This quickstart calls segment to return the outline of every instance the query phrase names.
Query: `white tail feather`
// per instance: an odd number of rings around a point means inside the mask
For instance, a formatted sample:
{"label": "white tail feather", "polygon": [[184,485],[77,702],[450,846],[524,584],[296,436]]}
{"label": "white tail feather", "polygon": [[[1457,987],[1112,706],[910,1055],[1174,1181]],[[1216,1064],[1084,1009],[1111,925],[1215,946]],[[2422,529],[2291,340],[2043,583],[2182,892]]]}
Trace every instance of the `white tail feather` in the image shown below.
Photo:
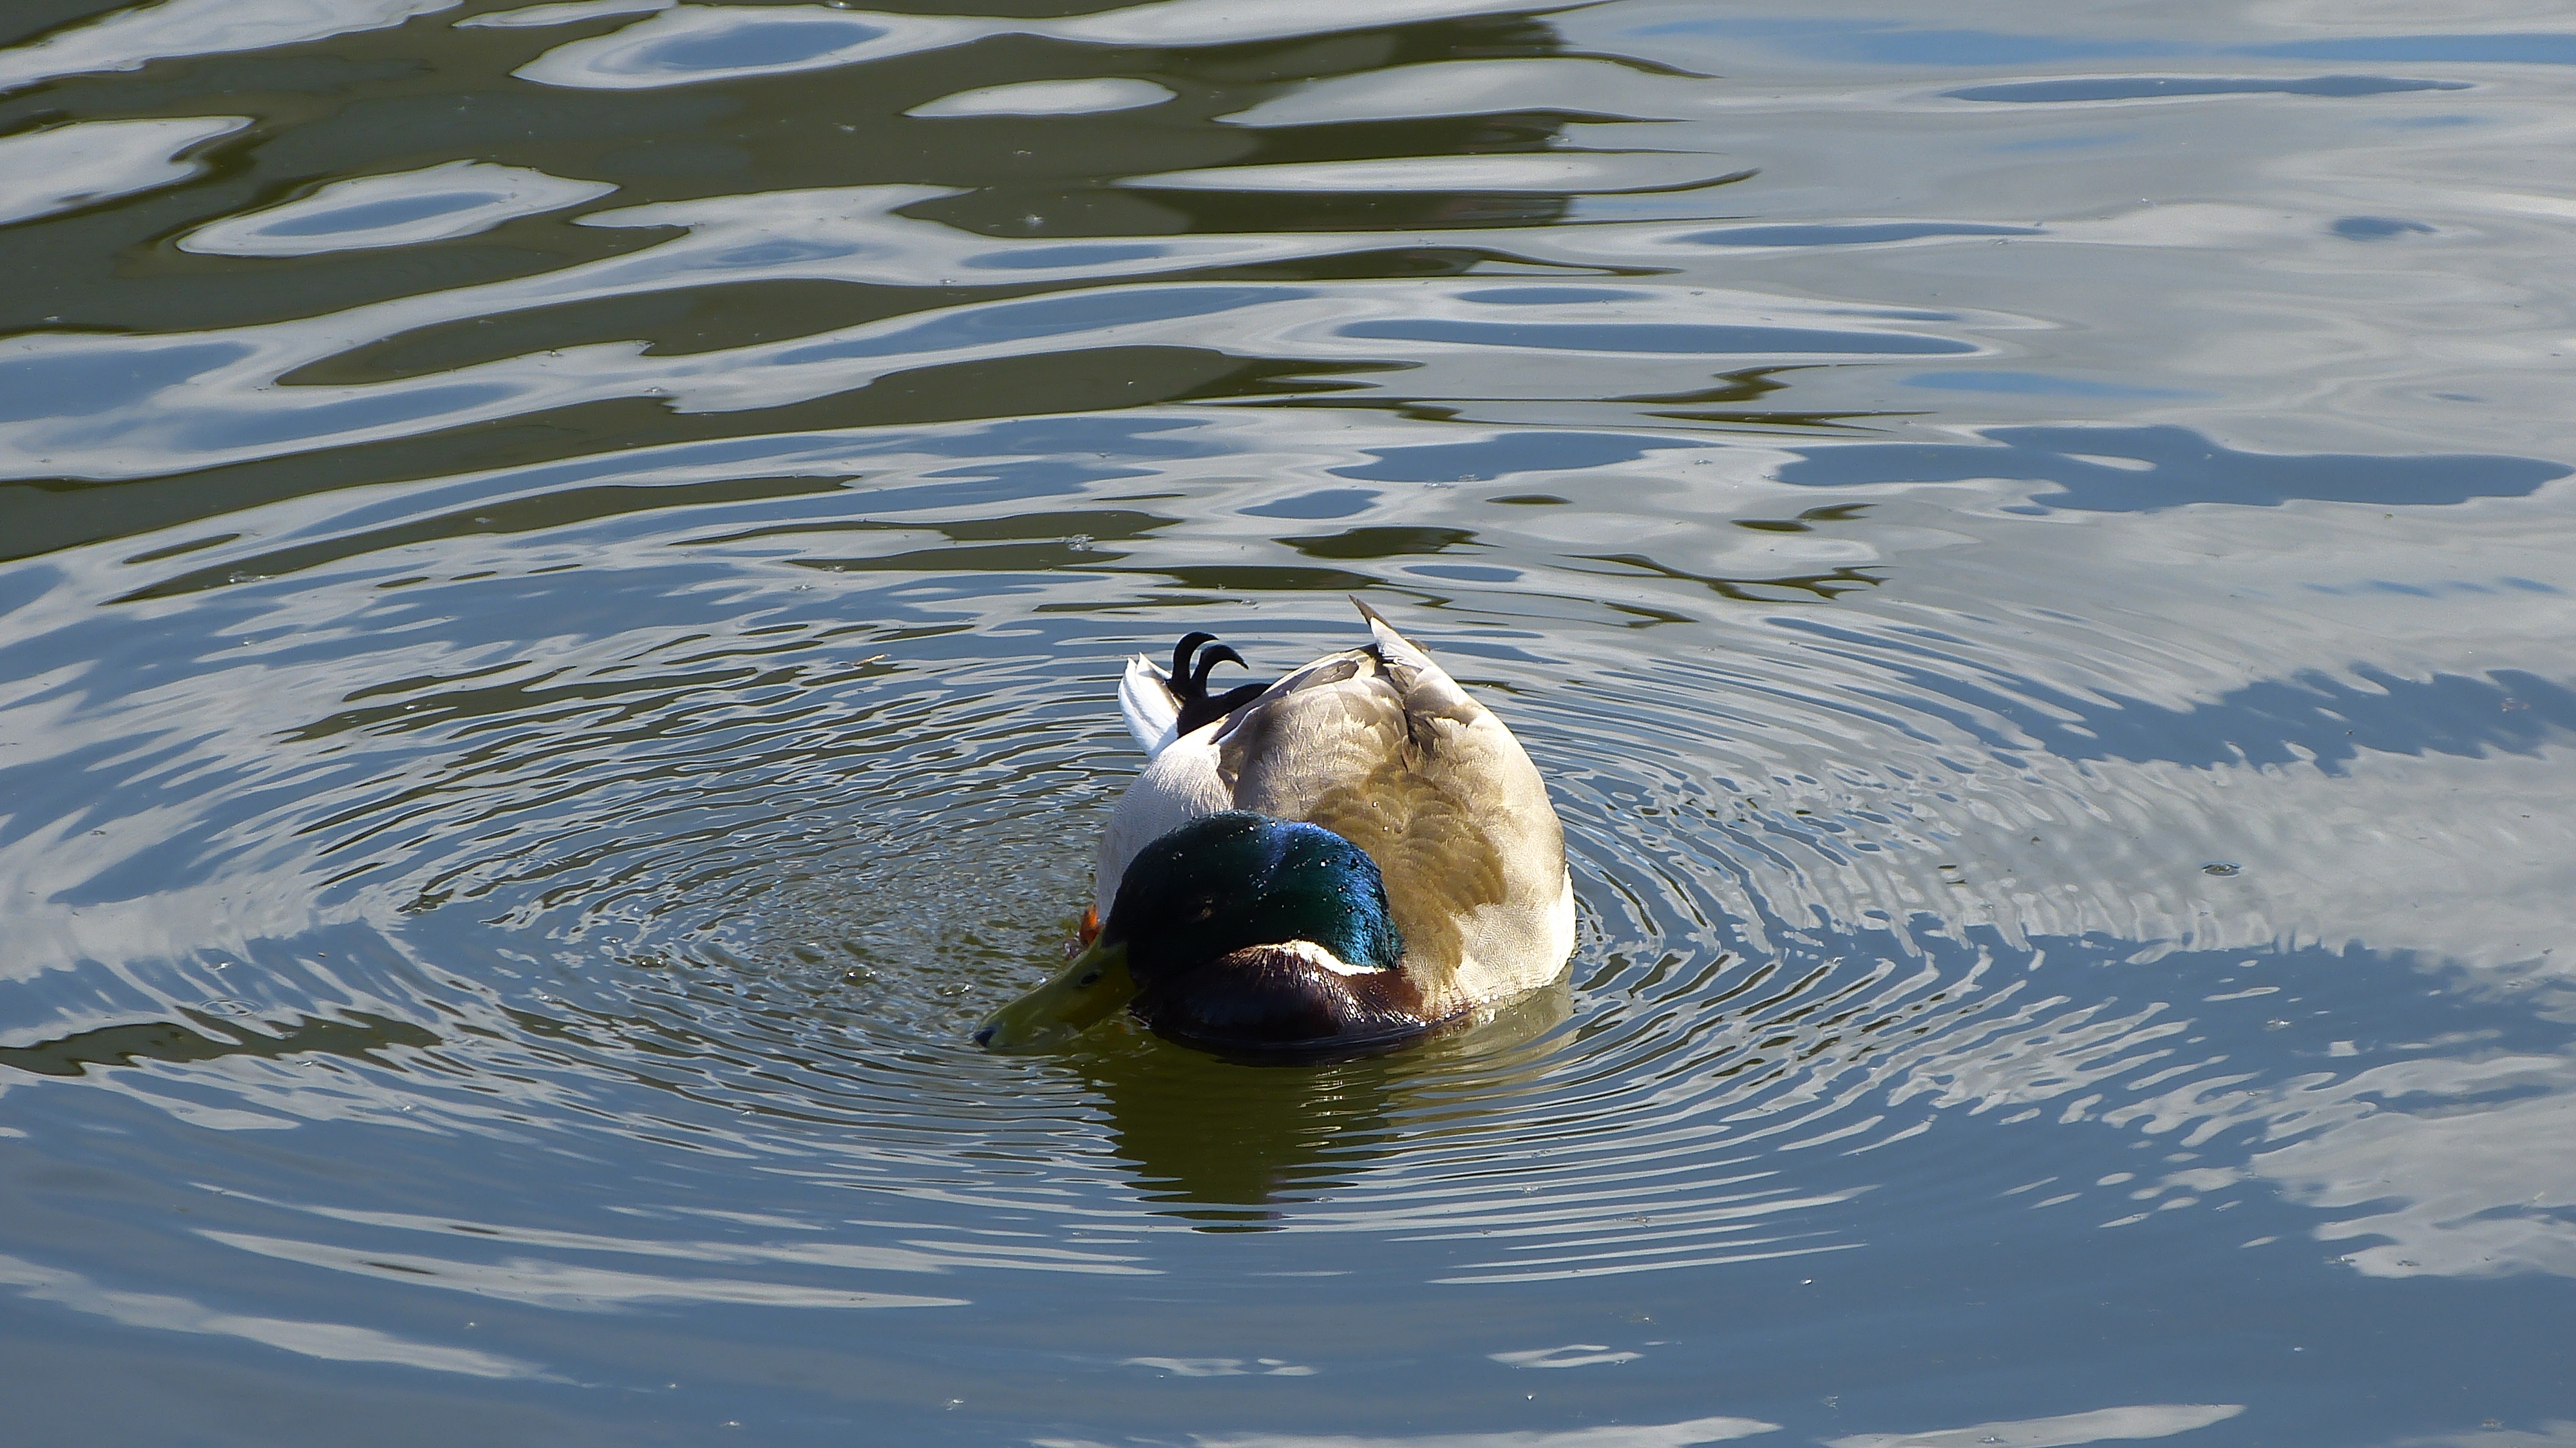
{"label": "white tail feather", "polygon": [[1140,653],[1129,660],[1119,686],[1119,703],[1128,729],[1150,758],[1158,755],[1175,739],[1179,707],[1161,670]]}

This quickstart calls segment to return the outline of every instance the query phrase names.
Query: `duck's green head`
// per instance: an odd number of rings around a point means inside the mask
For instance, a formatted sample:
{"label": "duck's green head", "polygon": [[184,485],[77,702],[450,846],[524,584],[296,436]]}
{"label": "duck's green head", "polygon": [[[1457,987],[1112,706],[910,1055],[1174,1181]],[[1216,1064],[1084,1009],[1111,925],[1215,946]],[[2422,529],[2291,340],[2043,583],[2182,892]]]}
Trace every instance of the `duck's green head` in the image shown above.
{"label": "duck's green head", "polygon": [[1252,1048],[1339,1029],[1330,1021],[1375,1008],[1335,1003],[1373,976],[1396,972],[1403,950],[1376,864],[1353,843],[1323,828],[1244,812],[1227,812],[1201,818],[1155,839],[1130,862],[1097,942],[1053,980],[994,1014],[976,1036],[995,1049],[1036,1049],[1060,1043],[1127,1005],[1157,1031],[1197,1043]]}
{"label": "duck's green head", "polygon": [[1140,991],[1150,991],[1247,946],[1306,941],[1323,947],[1350,967],[1366,970],[1394,968],[1402,953],[1401,939],[1393,925],[1379,868],[1357,845],[1321,827],[1237,811],[1200,818],[1153,841],[1128,865],[1100,943],[1126,946],[1128,967]]}

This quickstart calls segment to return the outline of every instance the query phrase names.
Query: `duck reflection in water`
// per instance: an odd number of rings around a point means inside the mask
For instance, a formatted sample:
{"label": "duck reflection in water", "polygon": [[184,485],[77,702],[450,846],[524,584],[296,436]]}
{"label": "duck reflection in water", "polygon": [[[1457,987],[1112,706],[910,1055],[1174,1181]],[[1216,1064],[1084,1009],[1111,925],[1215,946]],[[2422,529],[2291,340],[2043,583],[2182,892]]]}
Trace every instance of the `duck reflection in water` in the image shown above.
{"label": "duck reflection in water", "polygon": [[1344,1059],[1393,1048],[1556,981],[1572,952],[1575,914],[1560,825],[1538,772],[1513,734],[1422,650],[1362,603],[1372,642],[1310,662],[1273,684],[1208,696],[1209,670],[1241,656],[1200,633],[1182,639],[1167,674],[1141,656],[1130,662],[1119,694],[1123,712],[1151,762],[1121,800],[1099,846],[1089,947],[1050,981],[989,1017],[975,1039],[997,1050],[1055,1049],[1123,1010],[1164,1037],[1239,1061],[1298,1062]]}
{"label": "duck reflection in water", "polygon": [[1229,1063],[1128,1028],[1094,1032],[1063,1063],[1083,1077],[1108,1114],[1111,1150],[1129,1165],[1139,1197],[1208,1231],[1261,1231],[1278,1227],[1289,1204],[1324,1200],[1360,1181],[1378,1161],[1440,1133],[1444,1123],[1472,1124],[1484,1117],[1478,1102],[1515,1094],[1543,1068],[1553,1031],[1571,1016],[1571,991],[1559,981],[1414,1051],[1322,1064],[1288,1066]]}

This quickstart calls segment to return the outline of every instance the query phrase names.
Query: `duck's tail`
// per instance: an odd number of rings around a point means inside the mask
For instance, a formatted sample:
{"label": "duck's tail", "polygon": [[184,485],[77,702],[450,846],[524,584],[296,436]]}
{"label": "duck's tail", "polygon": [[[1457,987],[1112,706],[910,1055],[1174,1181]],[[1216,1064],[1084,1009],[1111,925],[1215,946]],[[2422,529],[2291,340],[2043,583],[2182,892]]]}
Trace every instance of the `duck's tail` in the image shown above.
{"label": "duck's tail", "polygon": [[1208,632],[1192,631],[1176,644],[1168,673],[1141,655],[1131,660],[1120,685],[1121,706],[1132,733],[1153,758],[1176,739],[1213,724],[1260,696],[1266,686],[1256,683],[1242,685],[1217,696],[1208,695],[1207,678],[1218,663],[1246,664],[1241,655]]}
{"label": "duck's tail", "polygon": [[[1121,712],[1130,732],[1151,759],[1178,739],[1186,701],[1174,687],[1172,677],[1150,657],[1139,653],[1129,658],[1118,689]],[[1466,706],[1468,699],[1443,668],[1424,651],[1402,635],[1366,602],[1355,597],[1351,600],[1370,627],[1379,656],[1395,671],[1408,696],[1420,692],[1436,705]],[[1260,692],[1259,686],[1246,686],[1210,703],[1218,716]],[[1184,640],[1176,664],[1187,658],[1194,642],[1213,642],[1212,636],[1195,633]],[[1204,663],[1196,680],[1203,695]],[[1225,651],[1237,663],[1240,657]]]}
{"label": "duck's tail", "polygon": [[1180,705],[1163,673],[1149,657],[1139,653],[1129,660],[1119,686],[1119,704],[1128,729],[1150,758],[1159,754],[1176,739]]}

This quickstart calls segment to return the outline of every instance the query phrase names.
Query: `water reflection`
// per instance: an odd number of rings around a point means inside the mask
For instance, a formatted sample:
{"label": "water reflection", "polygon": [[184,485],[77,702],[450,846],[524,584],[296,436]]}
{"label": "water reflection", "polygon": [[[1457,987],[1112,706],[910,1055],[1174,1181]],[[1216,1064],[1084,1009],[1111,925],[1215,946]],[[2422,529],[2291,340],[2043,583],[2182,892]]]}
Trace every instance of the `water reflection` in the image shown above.
{"label": "water reflection", "polygon": [[2405,79],[2357,75],[2304,78],[2225,78],[2137,76],[2020,83],[1965,88],[1943,93],[1953,99],[2029,103],[2092,102],[2255,94],[2277,94],[2328,97],[2350,97],[2419,91],[2469,89],[2468,82]]}
{"label": "water reflection", "polygon": [[290,4],[241,5],[235,0],[163,0],[159,3],[114,9],[84,23],[75,23],[0,52],[0,91],[88,73],[133,71],[159,60],[257,51],[401,25],[412,18],[455,9],[460,0],[356,0],[322,9]]}
{"label": "water reflection", "polygon": [[[836,422],[917,420],[1298,391],[1310,397],[1363,385],[1336,376],[1381,366],[1388,341],[1609,354],[1976,352],[1975,343],[1887,329],[1515,320],[1506,331],[1473,317],[1478,289],[1417,316],[1413,294],[1366,288],[1367,276],[1456,271],[1474,261],[1386,245],[1385,232],[1540,226],[1562,218],[1575,195],[1712,186],[1751,175],[1687,152],[1572,146],[1564,115],[1471,115],[1444,129],[1322,122],[1294,126],[1162,125],[1127,176],[1100,178],[1098,148],[1087,149],[1069,228],[1018,180],[979,174],[1001,137],[940,143],[953,194],[917,185],[834,188],[760,197],[664,201],[578,216],[582,227],[686,231],[570,266],[288,321],[132,339],[34,333],[13,346],[28,402],[13,445],[22,476],[117,478],[381,444],[643,399],[650,433],[740,432],[686,420],[748,409],[772,411],[846,397],[822,415]],[[622,189],[641,200],[668,188],[605,152],[523,147],[524,161],[473,159],[323,185],[297,199],[200,223],[178,244],[274,267],[295,256],[447,243]],[[607,38],[658,47],[691,26],[711,35],[858,26],[876,36],[965,21],[680,6],[656,12]],[[1405,37],[1396,61],[1463,49],[1545,55],[1563,47],[1553,30],[1523,19],[1449,18],[1439,8],[1371,19]],[[626,333],[639,295],[718,290],[755,308],[730,342],[637,346]],[[937,286],[952,294],[893,317],[856,294],[830,303],[865,320],[822,327],[784,283]],[[1146,284],[1143,278],[1251,264],[1329,280],[1330,287]],[[1188,232],[1199,240],[1084,248],[1033,232]],[[59,427],[72,394],[49,380],[95,374],[130,381],[78,388],[81,418],[119,417],[113,434]],[[1134,17],[1156,36],[1196,37],[1187,3]],[[954,296],[966,281],[1075,290],[1073,296]],[[1107,386],[1081,387],[1053,359],[1086,349]],[[1723,311],[1814,311],[1776,297],[1710,298]],[[1213,353],[1196,346],[1219,312],[1259,312],[1224,322],[1233,343]],[[1124,208],[1118,187],[1154,195],[1154,216]],[[1672,297],[1651,293],[1638,302],[1668,313]],[[1343,23],[1300,11],[1297,26]]]}
{"label": "water reflection", "polygon": [[1107,1112],[1111,1147],[1130,1168],[1139,1198],[1213,1230],[1258,1229],[1281,1222],[1270,1204],[1328,1197],[1398,1145],[1389,1117],[1392,1069],[1380,1063],[1274,1070],[1225,1065],[1197,1055],[1129,1043],[1123,1050],[1084,1053],[1075,1066]]}
{"label": "water reflection", "polygon": [[376,1363],[479,1378],[535,1378],[545,1376],[536,1364],[476,1350],[414,1342],[354,1324],[259,1317],[225,1311],[178,1296],[107,1289],[80,1275],[0,1254],[0,1284],[16,1288],[24,1298],[55,1304],[129,1328],[243,1339],[270,1348],[338,1363]]}
{"label": "water reflection", "polygon": [[[1554,1052],[1534,1046],[1572,1016],[1572,997],[1560,985],[1513,1003],[1497,1017],[1457,1029],[1419,1053],[1311,1067],[1272,1068],[1231,1065],[1127,1031],[1070,1062],[1106,1110],[1110,1147],[1129,1168],[1140,1200],[1211,1230],[1259,1230],[1292,1224],[1282,1206],[1331,1200],[1366,1176],[1371,1164],[1482,1114],[1475,1104],[1422,1100],[1426,1087],[1436,1098],[1452,1085],[1446,1078],[1462,1065],[1479,1071],[1479,1098],[1496,1103],[1535,1083]],[[1486,1074],[1496,1057],[1513,1062],[1506,1072]]]}
{"label": "water reflection", "polygon": [[349,249],[412,245],[477,234],[516,218],[572,206],[613,193],[615,186],[553,177],[536,170],[458,161],[416,172],[332,183],[306,197],[265,210],[216,222],[182,237],[176,245],[186,251],[241,256],[290,256]]}
{"label": "water reflection", "polygon": [[252,123],[246,117],[218,116],[188,119],[98,121],[57,126],[0,138],[0,226],[80,209],[122,197],[178,184],[205,172],[206,160],[192,155],[212,140],[236,133]]}
{"label": "water reflection", "polygon": [[2006,478],[2054,485],[2008,511],[2134,511],[2212,502],[2265,508],[2305,500],[2420,507],[2454,504],[2481,497],[2524,496],[2573,471],[2565,464],[2533,458],[2470,455],[2384,457],[2252,454],[2180,427],[1995,428],[1983,434],[1988,445],[1874,443],[1812,450],[1778,471],[1782,481],[1812,486],[1919,483]]}
{"label": "water reflection", "polygon": [[[1877,313],[1708,290],[1677,298],[1543,300],[1504,289],[1450,281],[1311,285],[1140,281],[1098,285],[1076,294],[971,301],[779,340],[667,355],[605,341],[533,354],[458,358],[421,307],[392,302],[373,320],[350,313],[239,332],[128,339],[63,336],[20,338],[2,367],[21,380],[0,444],[25,475],[122,478],[168,469],[180,458],[234,464],[438,434],[473,424],[641,398],[658,399],[660,432],[744,431],[691,420],[713,414],[785,409],[847,396],[815,420],[897,422],[1020,411],[1081,411],[1105,403],[1273,394],[1299,373],[1334,378],[1305,392],[1384,386],[1356,380],[1385,362],[1386,342],[1407,342],[1418,369],[1478,371],[1495,355],[1540,351],[1601,372],[1604,389],[1624,392],[1622,372],[1687,360],[1731,371],[1766,356],[1834,355],[1844,358],[1979,354],[1977,341],[1924,328],[1978,319],[1914,312]],[[619,291],[707,286],[710,266],[735,280],[881,276],[888,258],[850,236],[847,196],[811,214],[837,238],[799,247],[780,234],[797,223],[776,210],[693,226],[690,239],[531,284],[495,284],[482,298],[447,297],[540,324],[543,312]],[[1124,363],[1085,381],[1025,370],[1025,388],[1001,365],[1077,354]],[[679,218],[658,207],[587,217],[592,222],[653,226]],[[1139,360],[1208,356],[1175,386]],[[1212,326],[1240,334],[1228,357],[1195,346]],[[353,354],[352,332],[361,327],[383,338]],[[881,224],[898,234],[918,227],[884,211]],[[1049,243],[1053,271],[1080,260]],[[890,195],[865,202],[871,211],[903,201]],[[434,359],[441,370],[404,376]]]}
{"label": "water reflection", "polygon": [[156,1021],[103,1027],[28,1046],[0,1048],[0,1065],[45,1076],[81,1076],[94,1067],[128,1066],[145,1061],[177,1065],[243,1054],[278,1059],[315,1052],[355,1057],[397,1046],[424,1048],[438,1044],[439,1036],[411,1022],[361,1014],[347,1020],[312,1020],[286,1023],[275,1035],[256,1029],[227,1030],[226,1018],[249,1014],[248,1006],[224,1000],[221,1010],[180,1010],[178,1021]]}
{"label": "water reflection", "polygon": [[[1371,31],[1515,11],[1511,0],[1412,0],[1364,6],[1324,3],[1243,5],[1214,0],[1159,0],[1055,21],[864,12],[829,5],[664,7],[609,34],[558,46],[518,70],[519,77],[549,85],[603,89],[660,87],[836,68],[1008,36],[1021,36],[1085,46],[1241,47],[1351,31]],[[555,6],[549,20],[574,19]]]}
{"label": "water reflection", "polygon": [[1098,80],[1030,81],[958,92],[908,109],[905,115],[921,117],[1018,116],[1093,114],[1160,104],[1175,97],[1175,92],[1151,81],[1107,78]]}
{"label": "water reflection", "polygon": [[2010,1444],[2020,1448],[2042,1448],[2166,1437],[2220,1423],[2245,1411],[2242,1404],[2141,1404],[2031,1420],[1985,1423],[1954,1429],[1904,1433],[1867,1433],[1826,1440],[1826,1448],[1964,1448],[1973,1444]]}
{"label": "water reflection", "polygon": [[[1375,1436],[1285,1434],[1272,1432],[1192,1434],[1185,1440],[1152,1440],[1158,1443],[1186,1441],[1193,1448],[1692,1448],[1777,1431],[1780,1425],[1745,1418],[1705,1417],[1667,1423],[1605,1426],[1560,1432],[1538,1431],[1443,1433],[1415,1436]],[[1031,1448],[1104,1448],[1096,1440],[1053,1437],[1031,1438]]]}

